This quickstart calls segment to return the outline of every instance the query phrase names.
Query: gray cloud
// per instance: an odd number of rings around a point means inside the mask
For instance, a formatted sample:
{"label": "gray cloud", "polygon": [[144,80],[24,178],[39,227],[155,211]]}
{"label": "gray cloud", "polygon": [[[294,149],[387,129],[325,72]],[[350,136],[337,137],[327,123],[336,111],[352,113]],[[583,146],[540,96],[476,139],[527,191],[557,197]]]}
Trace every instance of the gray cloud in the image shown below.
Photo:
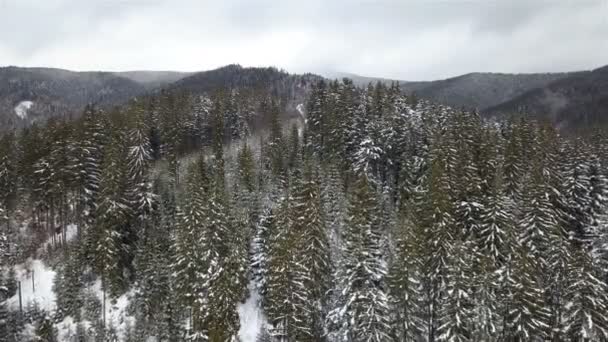
{"label": "gray cloud", "polygon": [[443,78],[474,71],[523,72],[566,71],[592,68],[608,63],[608,0],[377,0],[295,1],[239,0],[216,1],[170,0],[0,0],[0,64],[60,67],[81,70],[169,69],[176,70],[204,70],[231,63],[256,66],[273,65],[295,72],[345,71],[368,75],[414,80]]}

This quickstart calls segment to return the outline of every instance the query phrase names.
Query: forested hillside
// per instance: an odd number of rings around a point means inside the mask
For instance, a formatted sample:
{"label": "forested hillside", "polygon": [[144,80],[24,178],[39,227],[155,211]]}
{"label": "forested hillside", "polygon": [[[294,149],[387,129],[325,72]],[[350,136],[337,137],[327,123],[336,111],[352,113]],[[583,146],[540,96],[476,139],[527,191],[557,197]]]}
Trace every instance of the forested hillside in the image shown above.
{"label": "forested hillside", "polygon": [[[58,120],[5,134],[0,142],[0,255],[0,342],[9,341],[356,341],[608,341],[608,230],[606,213],[608,197],[608,137],[600,130],[590,137],[561,137],[552,125],[527,120],[486,122],[479,115],[405,96],[397,84],[358,88],[349,80],[327,82],[323,80],[279,82],[269,78],[256,79],[255,87],[236,85],[203,89],[194,75],[177,83],[184,86],[133,100],[126,105],[109,111],[88,105],[80,119]],[[300,120],[286,115],[294,105],[306,116]],[[278,89],[276,84],[298,85]]]}
{"label": "forested hillside", "polygon": [[[87,103],[97,103],[101,105],[111,105],[123,103],[133,97],[144,93],[146,89],[143,85],[124,77],[107,72],[74,72],[60,69],[44,68],[1,67],[0,72],[0,131],[4,132],[8,129],[25,127],[36,121],[41,123],[52,117],[60,116],[67,118],[77,116]],[[20,108],[24,103],[25,107]]]}
{"label": "forested hillside", "polygon": [[587,129],[591,127],[606,126],[608,119],[606,115],[608,107],[608,65],[591,71],[574,73],[563,79],[557,80],[539,88],[529,91],[501,104],[487,109],[487,116],[502,117],[511,115],[526,116],[539,120],[550,120],[558,127],[564,130]]}
{"label": "forested hillside", "polygon": [[556,81],[583,74],[585,72],[553,73],[527,73],[517,74],[482,72],[474,72],[441,80],[419,81],[394,80],[372,77],[366,77],[345,73],[339,73],[329,74],[330,78],[340,78],[344,77],[351,78],[356,85],[364,87],[370,84],[374,84],[379,81],[385,83],[398,82],[402,91],[408,94],[413,94],[417,97],[457,108],[464,108],[470,110],[477,110],[483,113],[488,109],[502,104],[536,89],[544,87]]}
{"label": "forested hillside", "polygon": [[50,118],[72,119],[81,116],[84,105],[95,104],[99,109],[110,110],[115,106],[124,106],[128,101],[136,96],[142,97],[158,94],[164,89],[174,92],[187,92],[191,94],[199,94],[210,93],[224,88],[239,89],[243,92],[255,92],[268,93],[284,103],[287,111],[291,114],[297,113],[296,105],[304,102],[311,84],[319,81],[321,77],[312,74],[294,75],[272,67],[262,68],[245,68],[239,65],[230,65],[216,69],[202,72],[192,73],[152,71],[104,72],[76,72],[62,69],[6,67],[0,69],[0,132],[28,127],[33,123],[43,124]]}

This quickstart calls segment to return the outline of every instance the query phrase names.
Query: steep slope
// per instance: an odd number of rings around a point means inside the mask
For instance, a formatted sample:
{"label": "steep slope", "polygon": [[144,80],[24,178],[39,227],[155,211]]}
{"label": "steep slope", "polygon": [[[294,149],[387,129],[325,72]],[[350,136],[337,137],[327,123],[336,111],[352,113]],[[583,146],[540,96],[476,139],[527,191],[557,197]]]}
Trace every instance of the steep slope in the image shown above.
{"label": "steep slope", "polygon": [[539,119],[546,119],[556,123],[559,127],[567,129],[604,125],[608,122],[608,65],[601,68],[586,72],[580,72],[530,91],[494,107],[488,109],[485,114],[490,117],[502,117],[519,113]]}

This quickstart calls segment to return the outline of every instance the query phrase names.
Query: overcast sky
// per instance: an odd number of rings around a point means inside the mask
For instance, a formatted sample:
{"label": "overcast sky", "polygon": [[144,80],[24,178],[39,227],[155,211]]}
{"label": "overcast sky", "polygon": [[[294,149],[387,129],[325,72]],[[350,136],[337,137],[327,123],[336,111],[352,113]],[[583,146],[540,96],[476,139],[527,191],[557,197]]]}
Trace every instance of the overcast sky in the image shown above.
{"label": "overcast sky", "polygon": [[232,63],[253,66],[273,65],[294,72],[342,71],[364,75],[411,80],[423,80],[445,78],[473,71],[522,72],[567,71],[594,68],[608,63],[608,0],[301,0],[297,1],[240,0],[0,0],[0,65],[49,66],[80,70],[205,70]]}

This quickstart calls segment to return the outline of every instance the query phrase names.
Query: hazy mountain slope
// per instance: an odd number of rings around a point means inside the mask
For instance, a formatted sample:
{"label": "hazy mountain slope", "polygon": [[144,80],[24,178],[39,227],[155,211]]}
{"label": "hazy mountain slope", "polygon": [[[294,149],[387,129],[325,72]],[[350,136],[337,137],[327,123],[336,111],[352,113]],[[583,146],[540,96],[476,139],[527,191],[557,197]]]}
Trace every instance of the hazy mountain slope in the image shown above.
{"label": "hazy mountain slope", "polygon": [[189,76],[195,74],[194,72],[187,72],[165,71],[150,71],[142,70],[140,71],[135,71],[115,72],[114,74],[118,76],[127,78],[143,85],[149,89],[153,89],[170,84],[184,78]]}
{"label": "hazy mountain slope", "polygon": [[[165,71],[87,72],[75,72],[61,69],[5,67],[0,69],[0,129],[25,126],[35,121],[41,121],[53,116],[65,116],[78,115],[87,103],[97,103],[101,105],[114,105],[122,103],[136,96],[164,88],[195,93],[207,93],[222,88],[230,89],[235,88],[256,92],[271,92],[284,100],[288,110],[295,113],[297,105],[304,102],[309,93],[310,85],[322,78],[315,74],[296,75],[274,68],[246,68],[239,65],[230,65],[217,69],[194,73]],[[605,97],[606,67],[590,72],[523,74],[473,73],[443,80],[414,82],[356,75],[347,73],[332,73],[325,76],[334,79],[348,77],[360,86],[366,86],[370,83],[398,81],[404,93],[412,93],[421,98],[459,108],[476,109],[490,116],[498,116],[525,110],[538,117],[545,117],[568,126],[587,125],[604,121],[601,109],[607,107]]]}
{"label": "hazy mountain slope", "polygon": [[[130,79],[107,72],[76,72],[59,69],[6,67],[0,69],[0,127],[5,128],[24,126],[36,121],[42,121],[54,116],[69,116],[80,112],[87,103],[98,103],[102,105],[112,105],[121,103],[137,95],[144,93],[146,89],[143,85]],[[24,102],[31,104],[25,112],[19,110]]]}
{"label": "hazy mountain slope", "polygon": [[461,76],[432,82],[401,82],[401,89],[408,93],[414,93],[419,97],[455,107],[464,107],[468,109],[475,109],[483,111],[484,109],[507,101],[532,89],[544,86],[551,82],[568,76],[570,74],[564,73],[517,74],[490,73],[472,73]]}
{"label": "hazy mountain slope", "polygon": [[500,73],[472,73],[442,80],[428,81],[410,81],[373,77],[362,76],[350,73],[335,72],[326,74],[327,77],[334,79],[348,78],[353,80],[356,85],[364,87],[371,83],[384,82],[384,83],[399,82],[401,89],[406,93],[414,94],[421,98],[459,108],[476,109],[480,110],[500,104],[535,88],[541,87],[559,79],[569,76],[569,73],[508,74]]}
{"label": "hazy mountain slope", "polygon": [[287,109],[294,112],[297,105],[304,102],[311,84],[321,78],[313,74],[302,75],[293,75],[275,68],[246,68],[236,65],[230,65],[218,69],[195,73],[187,73],[168,71],[87,72],[75,72],[67,70],[50,68],[31,68],[9,67],[0,68],[0,130],[26,126],[36,121],[43,121],[54,116],[69,116],[78,115],[87,103],[96,103],[103,106],[120,104],[134,97],[164,88],[195,93],[204,93],[223,88],[232,88],[269,91],[285,100],[287,104]]}
{"label": "hazy mountain slope", "polygon": [[487,110],[486,115],[493,117],[511,115],[515,113],[521,113],[541,119],[547,119],[557,123],[559,127],[568,128],[591,126],[608,123],[608,66],[591,71],[575,73],[566,78],[555,81],[545,86],[534,89],[501,104]]}
{"label": "hazy mountain slope", "polygon": [[352,80],[355,85],[361,87],[365,87],[370,84],[375,84],[378,82],[390,84],[392,82],[399,82],[402,86],[406,85],[408,90],[416,89],[415,90],[421,89],[431,84],[433,81],[415,81],[415,82],[393,79],[388,78],[376,77],[364,76],[352,73],[340,72],[326,72],[322,75],[328,79],[337,80],[341,80],[345,78]]}

